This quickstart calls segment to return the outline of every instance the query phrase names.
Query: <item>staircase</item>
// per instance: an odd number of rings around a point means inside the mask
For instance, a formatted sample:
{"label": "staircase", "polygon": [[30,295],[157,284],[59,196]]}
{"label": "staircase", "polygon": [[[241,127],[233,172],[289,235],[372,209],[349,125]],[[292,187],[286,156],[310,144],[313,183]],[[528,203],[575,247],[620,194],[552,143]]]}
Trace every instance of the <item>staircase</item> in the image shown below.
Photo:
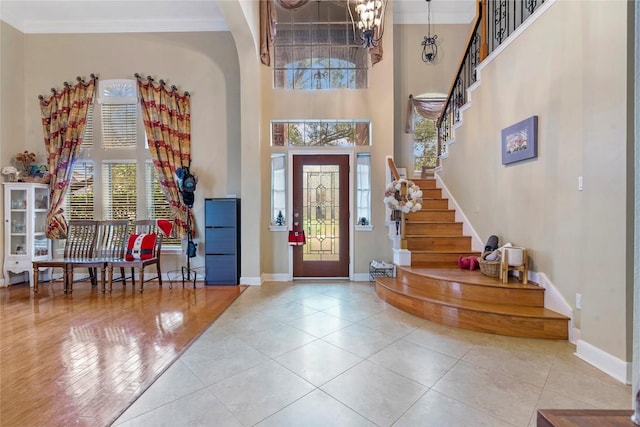
{"label": "staircase", "polygon": [[455,210],[449,209],[447,199],[442,198],[442,190],[436,187],[436,179],[412,180],[419,186],[423,193],[423,207],[420,211],[407,214],[405,222],[405,233],[407,244],[407,249],[411,251],[412,259],[412,266],[434,268],[457,268],[457,261],[460,256],[479,256],[480,254],[471,250],[471,237],[463,235],[462,222],[455,222]]}
{"label": "staircase", "polygon": [[562,340],[568,339],[568,317],[544,308],[544,289],[531,281],[525,286],[513,276],[505,285],[499,279],[485,276],[478,270],[460,270],[457,264],[458,256],[480,256],[471,248],[471,237],[463,235],[462,223],[455,221],[455,210],[449,209],[448,200],[442,198],[441,189],[437,188],[435,179],[413,180],[423,191],[423,207],[421,211],[407,214],[405,221],[405,233],[407,249],[411,251],[411,267],[396,266],[396,278],[377,277],[376,282],[376,293],[383,300],[404,311],[438,323],[476,331],[510,336]]}

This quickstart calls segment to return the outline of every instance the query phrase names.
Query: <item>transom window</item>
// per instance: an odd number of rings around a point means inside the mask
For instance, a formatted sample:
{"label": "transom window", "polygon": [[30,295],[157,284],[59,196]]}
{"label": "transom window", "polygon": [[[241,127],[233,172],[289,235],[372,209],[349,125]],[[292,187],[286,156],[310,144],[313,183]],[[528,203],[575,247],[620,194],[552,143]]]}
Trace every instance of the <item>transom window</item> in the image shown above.
{"label": "transom window", "polygon": [[348,11],[346,7],[347,2],[325,1],[312,1],[294,10],[283,9],[276,1],[278,22],[274,45],[274,88],[311,90],[334,89],[358,89],[367,87],[367,69],[368,65],[367,50],[356,44],[353,39],[353,30]]}
{"label": "transom window", "polygon": [[370,146],[370,121],[318,120],[301,120],[297,121],[272,121],[272,146],[332,146],[337,147]]}

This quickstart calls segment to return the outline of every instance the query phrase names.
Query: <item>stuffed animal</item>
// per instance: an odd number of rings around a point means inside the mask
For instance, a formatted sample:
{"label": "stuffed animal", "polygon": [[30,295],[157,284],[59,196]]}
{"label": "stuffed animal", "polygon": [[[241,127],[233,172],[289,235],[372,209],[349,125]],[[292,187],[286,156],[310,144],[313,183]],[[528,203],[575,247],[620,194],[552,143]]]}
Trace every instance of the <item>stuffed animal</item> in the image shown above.
{"label": "stuffed animal", "polygon": [[479,264],[476,256],[465,256],[467,257],[460,256],[458,259],[458,265],[460,269],[465,269],[474,270],[479,268]]}

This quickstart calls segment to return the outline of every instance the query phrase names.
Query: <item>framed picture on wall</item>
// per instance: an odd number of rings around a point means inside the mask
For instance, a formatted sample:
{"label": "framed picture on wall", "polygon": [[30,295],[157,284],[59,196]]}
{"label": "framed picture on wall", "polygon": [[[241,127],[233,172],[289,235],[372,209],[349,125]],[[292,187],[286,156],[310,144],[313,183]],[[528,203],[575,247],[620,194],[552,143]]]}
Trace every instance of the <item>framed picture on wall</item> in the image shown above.
{"label": "framed picture on wall", "polygon": [[520,161],[537,157],[537,134],[538,116],[532,116],[502,130],[502,164],[505,165]]}

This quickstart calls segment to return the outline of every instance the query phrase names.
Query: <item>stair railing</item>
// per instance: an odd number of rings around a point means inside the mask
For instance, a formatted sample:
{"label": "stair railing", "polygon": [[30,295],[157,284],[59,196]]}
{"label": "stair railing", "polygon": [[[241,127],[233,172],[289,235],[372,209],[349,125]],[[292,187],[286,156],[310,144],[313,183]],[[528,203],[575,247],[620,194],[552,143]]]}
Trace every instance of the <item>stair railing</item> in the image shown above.
{"label": "stair railing", "polygon": [[472,25],[470,34],[456,74],[450,87],[445,105],[437,121],[438,135],[438,155],[442,156],[446,151],[446,142],[452,139],[454,126],[460,119],[460,109],[467,101],[467,89],[477,81],[476,68],[488,55],[496,49],[526,20],[543,4],[546,0],[477,0],[476,17]]}
{"label": "stair railing", "polygon": [[[396,222],[396,233],[400,232],[400,249],[407,249],[407,245],[405,231],[405,213],[400,210],[393,210],[391,214],[391,220]],[[390,170],[394,180],[399,180],[400,176],[394,161],[392,157],[387,157],[387,161],[389,169]],[[400,196],[403,201],[406,197],[407,191],[407,182],[401,182]]]}

